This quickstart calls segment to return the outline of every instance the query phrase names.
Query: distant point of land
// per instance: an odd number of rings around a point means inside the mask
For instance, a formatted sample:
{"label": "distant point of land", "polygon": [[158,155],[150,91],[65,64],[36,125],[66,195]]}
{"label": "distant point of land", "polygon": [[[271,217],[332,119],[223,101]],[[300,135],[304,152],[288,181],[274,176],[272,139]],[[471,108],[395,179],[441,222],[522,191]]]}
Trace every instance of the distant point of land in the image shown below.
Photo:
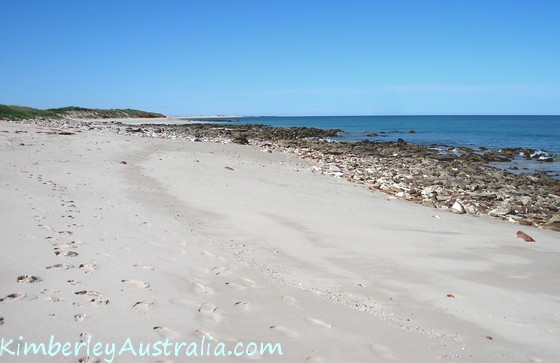
{"label": "distant point of land", "polygon": [[78,107],[72,106],[60,108],[53,108],[42,110],[29,107],[6,105],[0,105],[0,120],[9,120],[46,119],[98,119],[121,118],[165,118],[166,116],[162,114],[132,109],[98,109]]}

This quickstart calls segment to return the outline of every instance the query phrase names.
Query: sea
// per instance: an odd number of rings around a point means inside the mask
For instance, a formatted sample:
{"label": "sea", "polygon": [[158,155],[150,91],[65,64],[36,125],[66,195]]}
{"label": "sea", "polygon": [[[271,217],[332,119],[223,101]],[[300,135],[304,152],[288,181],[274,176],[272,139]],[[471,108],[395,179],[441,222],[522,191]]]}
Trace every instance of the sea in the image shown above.
{"label": "sea", "polygon": [[[436,116],[274,116],[242,117],[228,118],[228,121],[238,124],[261,124],[279,127],[312,127],[324,129],[340,129],[344,132],[331,140],[354,142],[363,140],[380,141],[396,141],[400,138],[407,142],[444,149],[448,147],[469,147],[475,149],[483,147],[493,150],[504,148],[520,148],[533,149],[537,152],[553,156],[553,162],[529,161],[522,158],[516,159],[510,163],[492,163],[498,167],[503,168],[515,173],[532,173],[536,171],[542,171],[555,178],[560,178],[560,116]],[[372,133],[377,133],[376,137],[367,136]]]}

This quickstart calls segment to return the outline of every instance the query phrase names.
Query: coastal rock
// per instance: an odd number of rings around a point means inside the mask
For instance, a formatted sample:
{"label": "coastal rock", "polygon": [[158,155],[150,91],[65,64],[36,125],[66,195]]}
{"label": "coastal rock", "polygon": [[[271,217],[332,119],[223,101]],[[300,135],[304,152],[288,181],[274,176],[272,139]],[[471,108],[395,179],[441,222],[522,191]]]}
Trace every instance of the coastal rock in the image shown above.
{"label": "coastal rock", "polygon": [[421,191],[421,195],[429,198],[437,196],[437,191],[436,193],[437,187],[435,186],[428,186]]}
{"label": "coastal rock", "polygon": [[249,144],[249,140],[245,137],[240,136],[232,139],[232,143],[234,143],[242,145],[247,145]]}
{"label": "coastal rock", "polygon": [[333,173],[337,173],[341,172],[340,168],[336,165],[335,164],[331,164],[329,167],[329,172]]}
{"label": "coastal rock", "polygon": [[466,212],[465,208],[464,207],[459,201],[455,201],[451,208],[455,211],[459,213],[460,214],[465,214]]}
{"label": "coastal rock", "polygon": [[535,242],[535,240],[530,236],[524,232],[522,231],[517,231],[516,233],[516,237],[522,239],[526,242]]}
{"label": "coastal rock", "polygon": [[488,211],[488,215],[498,217],[504,216],[511,213],[512,212],[511,209],[503,207],[493,208],[489,213]]}

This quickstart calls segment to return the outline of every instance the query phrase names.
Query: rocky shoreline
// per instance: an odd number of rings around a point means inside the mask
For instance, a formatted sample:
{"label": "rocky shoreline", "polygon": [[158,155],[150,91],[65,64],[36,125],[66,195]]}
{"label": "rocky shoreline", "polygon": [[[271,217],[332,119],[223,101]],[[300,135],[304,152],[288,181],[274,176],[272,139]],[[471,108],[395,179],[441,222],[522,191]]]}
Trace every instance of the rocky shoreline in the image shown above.
{"label": "rocky shoreline", "polygon": [[491,162],[506,161],[520,154],[526,158],[535,158],[543,157],[532,150],[514,148],[481,153],[477,150],[463,148],[454,153],[442,153],[436,149],[408,143],[401,139],[396,142],[363,141],[354,143],[332,142],[324,139],[335,137],[341,130],[323,130],[303,127],[281,128],[258,125],[218,125],[214,124],[164,125],[145,124],[138,126],[130,126],[117,121],[29,120],[25,123],[32,123],[49,128],[47,132],[69,134],[76,132],[97,130],[141,137],[179,139],[227,143],[231,142],[258,147],[266,152],[278,152],[291,153],[314,162],[313,172],[342,178],[370,189],[380,191],[393,197],[407,200],[442,210],[463,214],[488,215],[514,223],[560,231],[560,180],[551,178],[544,173],[526,174],[513,174],[487,164]]}

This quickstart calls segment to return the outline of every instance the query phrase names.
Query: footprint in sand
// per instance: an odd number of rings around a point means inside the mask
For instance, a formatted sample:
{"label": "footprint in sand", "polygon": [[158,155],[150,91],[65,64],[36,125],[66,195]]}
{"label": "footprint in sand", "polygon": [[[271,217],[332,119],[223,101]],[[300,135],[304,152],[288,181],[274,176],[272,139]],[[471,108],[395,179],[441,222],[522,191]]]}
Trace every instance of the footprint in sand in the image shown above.
{"label": "footprint in sand", "polygon": [[0,325],[3,325],[4,323],[4,318],[0,316]]}
{"label": "footprint in sand", "polygon": [[182,336],[178,333],[171,329],[163,326],[155,326],[153,329],[154,333],[155,332],[159,335],[164,338],[167,338],[171,340],[178,340],[182,338]]}
{"label": "footprint in sand", "polygon": [[40,277],[31,275],[22,275],[17,277],[17,282],[20,283],[33,283],[42,281],[42,279]]}
{"label": "footprint in sand", "polygon": [[94,263],[86,263],[84,264],[80,264],[79,267],[81,269],[86,273],[91,273],[96,270],[97,265]]}
{"label": "footprint in sand", "polygon": [[245,301],[238,301],[234,304],[234,308],[246,311],[249,310],[249,304]]}
{"label": "footprint in sand", "polygon": [[197,337],[198,339],[202,339],[203,337],[212,341],[216,341],[212,333],[199,329],[198,329],[193,332],[196,338]]}
{"label": "footprint in sand", "polygon": [[51,289],[46,289],[48,288],[41,290],[41,294],[50,295],[60,292],[59,290]]}
{"label": "footprint in sand", "polygon": [[57,263],[59,264],[50,265],[52,266],[47,266],[46,269],[52,269],[67,270],[72,268],[75,266],[63,263]]}
{"label": "footprint in sand", "polygon": [[259,284],[251,279],[242,277],[241,279],[245,284],[249,285],[250,288],[263,288],[264,286]]}
{"label": "footprint in sand", "polygon": [[87,332],[84,332],[80,334],[80,342],[84,342],[88,341],[88,340],[91,336],[91,334]]}
{"label": "footprint in sand", "polygon": [[284,304],[289,305],[293,305],[295,304],[297,300],[294,297],[285,295],[286,296],[281,296],[281,302]]}
{"label": "footprint in sand", "polygon": [[319,362],[324,361],[319,357],[308,356],[307,358],[306,356],[306,362]]}
{"label": "footprint in sand", "polygon": [[71,231],[59,231],[58,233],[65,236],[69,236],[73,234],[73,232]]}
{"label": "footprint in sand", "polygon": [[77,291],[73,294],[80,295],[89,296],[93,298],[89,300],[89,304],[96,305],[107,305],[109,304],[109,300],[101,298],[101,293],[91,290],[80,290],[82,291]]}
{"label": "footprint in sand", "polygon": [[55,250],[60,249],[76,248],[78,247],[77,244],[81,243],[79,242],[73,241],[68,243],[60,242],[56,243],[52,243],[53,247],[55,247]]}
{"label": "footprint in sand", "polygon": [[326,323],[321,320],[313,318],[306,317],[303,319],[315,326],[325,328],[332,328],[332,324],[330,324]]}
{"label": "footprint in sand", "polygon": [[74,286],[79,284],[81,282],[74,280],[67,280],[67,284],[68,282],[69,284]]}
{"label": "footprint in sand", "polygon": [[242,291],[248,289],[245,286],[238,284],[234,282],[226,282],[225,285],[231,288],[236,290],[237,291]]}
{"label": "footprint in sand", "polygon": [[216,322],[220,322],[223,318],[221,314],[217,313],[218,307],[214,304],[210,302],[205,302],[200,305],[198,312]]}
{"label": "footprint in sand", "polygon": [[55,252],[54,250],[55,255],[59,256],[68,257],[77,257],[79,254],[77,252],[65,250],[57,248],[55,248]]}
{"label": "footprint in sand", "polygon": [[65,300],[63,298],[55,297],[48,297],[44,300],[51,302],[60,302]]}
{"label": "footprint in sand", "polygon": [[295,332],[289,329],[279,326],[272,326],[269,328],[285,336],[294,338],[298,336],[299,335]]}
{"label": "footprint in sand", "polygon": [[83,295],[87,296],[98,297],[102,295],[99,292],[91,290],[81,290],[76,292],[73,294],[79,295]]}
{"label": "footprint in sand", "polygon": [[221,256],[217,256],[207,251],[202,251],[201,254],[208,257],[215,258],[223,262],[224,262],[228,261],[223,257]]}
{"label": "footprint in sand", "polygon": [[209,294],[213,294],[214,292],[214,290],[206,285],[200,281],[196,279],[192,279],[191,284],[196,292],[201,293]]}
{"label": "footprint in sand", "polygon": [[78,362],[81,363],[100,363],[100,360],[98,360],[89,356],[86,356],[79,358]]}
{"label": "footprint in sand", "polygon": [[137,302],[131,307],[136,311],[142,313],[143,313],[147,312],[153,303],[153,302],[146,300],[142,300]]}
{"label": "footprint in sand", "polygon": [[150,284],[146,282],[139,280],[132,280],[124,279],[120,281],[138,288],[146,288],[146,289],[150,287]]}
{"label": "footprint in sand", "polygon": [[233,272],[229,269],[225,267],[220,267],[218,266],[211,269],[211,273],[215,274],[216,275],[226,276],[232,273]]}
{"label": "footprint in sand", "polygon": [[0,298],[0,302],[2,302],[7,301],[5,302],[11,301],[15,301],[23,299],[26,295],[26,294],[20,292],[16,292],[8,295],[1,299]]}
{"label": "footprint in sand", "polygon": [[374,352],[375,356],[385,358],[383,359],[394,361],[392,360],[397,360],[397,358],[393,353],[389,347],[379,344],[373,344],[369,346],[372,351]]}
{"label": "footprint in sand", "polygon": [[140,264],[135,264],[134,267],[150,270],[156,270],[156,267],[150,264],[142,263],[138,263]]}
{"label": "footprint in sand", "polygon": [[107,305],[111,302],[107,299],[97,298],[91,298],[93,299],[89,300],[90,304],[95,305]]}
{"label": "footprint in sand", "polygon": [[81,322],[85,320],[86,314],[81,313],[83,314],[78,314],[74,315],[74,320],[77,322]]}

